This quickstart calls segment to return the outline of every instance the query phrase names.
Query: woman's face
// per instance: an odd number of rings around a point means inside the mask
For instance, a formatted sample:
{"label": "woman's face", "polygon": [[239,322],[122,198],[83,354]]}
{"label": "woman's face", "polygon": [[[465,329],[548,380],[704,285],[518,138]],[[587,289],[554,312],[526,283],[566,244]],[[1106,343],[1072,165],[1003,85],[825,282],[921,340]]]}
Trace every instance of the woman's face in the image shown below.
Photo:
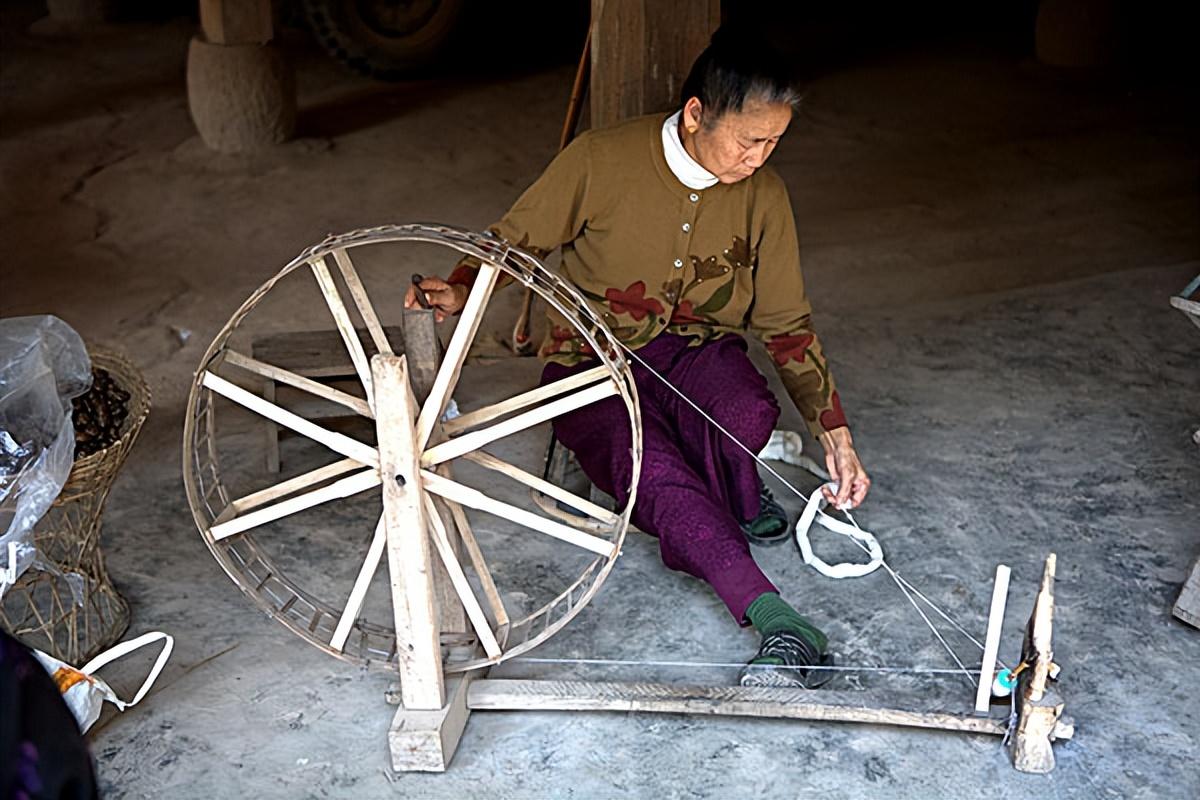
{"label": "woman's face", "polygon": [[789,104],[765,103],[759,102],[745,105],[741,111],[728,111],[715,120],[706,120],[700,100],[694,97],[686,103],[681,116],[681,136],[685,148],[694,159],[723,183],[734,183],[749,177],[763,165],[788,127],[792,117],[792,108]]}

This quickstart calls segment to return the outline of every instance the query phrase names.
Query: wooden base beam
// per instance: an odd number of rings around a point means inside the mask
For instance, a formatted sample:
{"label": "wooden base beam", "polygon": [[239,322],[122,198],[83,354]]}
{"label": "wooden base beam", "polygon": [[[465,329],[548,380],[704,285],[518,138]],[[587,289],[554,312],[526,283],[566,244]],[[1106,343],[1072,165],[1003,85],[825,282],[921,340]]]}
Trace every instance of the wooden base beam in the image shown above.
{"label": "wooden base beam", "polygon": [[[469,687],[467,703],[470,710],[605,711],[700,714],[822,721],[854,722],[945,730],[1004,736],[1008,720],[947,712],[880,708],[865,705],[858,693],[818,692],[804,689],[729,686],[678,686],[669,684],[505,679],[483,679],[475,682]],[[1072,731],[1065,724],[1056,734],[1060,738],[1070,738]]]}
{"label": "wooden base beam", "polygon": [[447,677],[445,683],[446,703],[439,710],[412,710],[401,707],[397,710],[388,733],[388,743],[393,769],[397,771],[443,772],[447,769],[464,731],[470,712],[467,700],[469,687],[482,672],[474,671]]}
{"label": "wooden base beam", "polygon": [[1192,564],[1188,577],[1185,581],[1173,609],[1173,615],[1179,619],[1200,629],[1200,557]]}

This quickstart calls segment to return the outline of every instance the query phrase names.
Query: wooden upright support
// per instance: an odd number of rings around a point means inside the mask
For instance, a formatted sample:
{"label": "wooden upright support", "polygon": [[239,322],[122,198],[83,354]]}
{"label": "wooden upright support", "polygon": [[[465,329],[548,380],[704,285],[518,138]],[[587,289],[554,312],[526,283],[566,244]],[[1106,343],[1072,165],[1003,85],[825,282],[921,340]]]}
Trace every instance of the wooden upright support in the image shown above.
{"label": "wooden upright support", "polygon": [[1023,663],[1029,665],[1021,673],[1016,691],[1018,720],[1010,741],[1010,752],[1014,767],[1021,772],[1047,773],[1056,765],[1051,743],[1062,736],[1060,730],[1071,731],[1070,723],[1059,722],[1064,706],[1063,699],[1053,687],[1047,685],[1054,671],[1052,641],[1056,555],[1051,553],[1046,560],[1041,586],[1027,627],[1022,656]]}
{"label": "wooden upright support", "polygon": [[376,417],[383,496],[383,509],[391,590],[394,607],[402,702],[406,709],[441,709],[444,702],[440,637],[434,591],[434,581],[424,495],[419,476],[419,458],[414,445],[415,407],[408,379],[405,357],[378,354],[372,358],[371,365],[379,410]]}
{"label": "wooden upright support", "polygon": [[720,23],[720,0],[591,0],[591,60],[590,103],[592,128],[600,128],[631,117],[679,107],[680,90],[694,60],[703,50]]}

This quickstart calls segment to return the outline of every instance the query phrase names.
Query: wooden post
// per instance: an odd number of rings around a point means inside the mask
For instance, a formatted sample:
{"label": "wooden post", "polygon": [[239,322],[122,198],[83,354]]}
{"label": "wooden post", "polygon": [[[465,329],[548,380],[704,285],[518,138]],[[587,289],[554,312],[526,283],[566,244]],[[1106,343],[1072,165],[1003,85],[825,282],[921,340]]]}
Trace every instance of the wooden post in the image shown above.
{"label": "wooden post", "polygon": [[405,710],[440,710],[445,702],[437,608],[434,597],[434,576],[424,497],[420,477],[419,456],[414,441],[416,413],[404,356],[376,354],[371,360],[372,378],[377,400],[377,429],[388,561],[396,630],[402,701]]}
{"label": "wooden post", "polygon": [[1064,707],[1063,700],[1054,688],[1047,685],[1053,666],[1052,634],[1056,561],[1055,553],[1047,556],[1040,590],[1027,627],[1022,658],[1029,666],[1022,672],[1016,691],[1018,720],[1010,742],[1010,752],[1014,766],[1019,771],[1033,773],[1047,773],[1053,770],[1055,762],[1052,746]]}
{"label": "wooden post", "polygon": [[975,713],[985,715],[989,712],[994,675],[1003,623],[1011,572],[1007,565],[998,565],[995,578],[991,605],[975,705]]}
{"label": "wooden post", "polygon": [[630,117],[678,108],[681,88],[694,60],[706,46],[720,22],[720,0],[591,0],[591,123],[593,128],[600,128]]}

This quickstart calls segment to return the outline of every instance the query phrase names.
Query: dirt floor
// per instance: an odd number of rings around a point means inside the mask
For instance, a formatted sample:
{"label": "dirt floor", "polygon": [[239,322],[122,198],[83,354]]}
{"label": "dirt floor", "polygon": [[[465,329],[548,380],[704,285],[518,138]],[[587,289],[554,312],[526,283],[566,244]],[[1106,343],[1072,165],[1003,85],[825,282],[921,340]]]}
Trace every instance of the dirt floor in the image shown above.
{"label": "dirt floor", "polygon": [[[1016,53],[945,46],[867,58],[816,80],[773,162],[795,203],[810,294],[875,491],[858,519],[879,534],[890,563],[980,636],[996,563],[1013,565],[1014,583],[1002,658],[1013,660],[1045,553],[1059,553],[1058,660],[1076,739],[1058,747],[1059,769],[1044,778],[1013,773],[997,740],[851,726],[640,715],[475,714],[448,774],[393,775],[386,760],[387,676],[344,664],[319,652],[258,612],[221,571],[196,532],[179,477],[183,411],[192,374],[215,333],[261,282],[325,234],[393,222],[438,221],[479,229],[496,219],[553,156],[571,79],[571,65],[389,85],[348,76],[297,34],[287,37],[301,89],[301,136],[259,156],[219,156],[202,146],[188,117],[183,65],[193,20],[111,26],[85,34],[29,34],[38,4],[6,4],[0,67],[0,315],[57,313],[91,341],[121,348],[146,371],[155,408],[107,506],[104,537],[110,571],[134,609],[130,634],[164,629],[177,637],[176,653],[151,697],[122,716],[104,720],[92,743],[106,797],[457,797],[486,791],[497,797],[971,797],[1034,793],[1065,797],[1191,798],[1200,794],[1194,754],[1200,745],[1200,633],[1171,618],[1169,605],[1200,546],[1200,448],[1200,333],[1166,303],[1200,268],[1195,95],[1148,80],[1053,72]],[[610,581],[578,619],[535,656],[740,663],[756,646],[701,584],[661,567],[653,541],[632,532]],[[760,552],[764,569],[829,632],[843,663],[947,666],[940,648],[884,574],[838,584],[816,576],[790,545]],[[296,521],[281,559],[347,587],[373,524],[354,508],[331,520]],[[500,356],[519,295],[510,291],[496,303],[459,402],[532,386],[538,365]],[[521,544],[502,569],[517,596],[566,573],[555,552]],[[972,694],[958,677],[933,681],[908,676],[897,686],[872,677],[842,679],[840,688],[925,694],[966,709]],[[252,477],[260,464],[258,429],[248,421],[231,429],[232,468]],[[649,673],[527,663],[506,665],[500,675],[552,674],[634,680]],[[387,294],[412,271],[440,269],[425,253],[409,264],[374,263],[370,277]],[[320,307],[277,304],[263,328],[302,327]],[[720,684],[737,671],[659,668],[655,678]],[[511,455],[533,466],[543,444],[531,438],[511,444]],[[112,669],[116,684],[129,687],[139,664]],[[283,452],[297,470],[308,455],[293,442]],[[501,524],[485,534],[498,544],[508,534]]]}

